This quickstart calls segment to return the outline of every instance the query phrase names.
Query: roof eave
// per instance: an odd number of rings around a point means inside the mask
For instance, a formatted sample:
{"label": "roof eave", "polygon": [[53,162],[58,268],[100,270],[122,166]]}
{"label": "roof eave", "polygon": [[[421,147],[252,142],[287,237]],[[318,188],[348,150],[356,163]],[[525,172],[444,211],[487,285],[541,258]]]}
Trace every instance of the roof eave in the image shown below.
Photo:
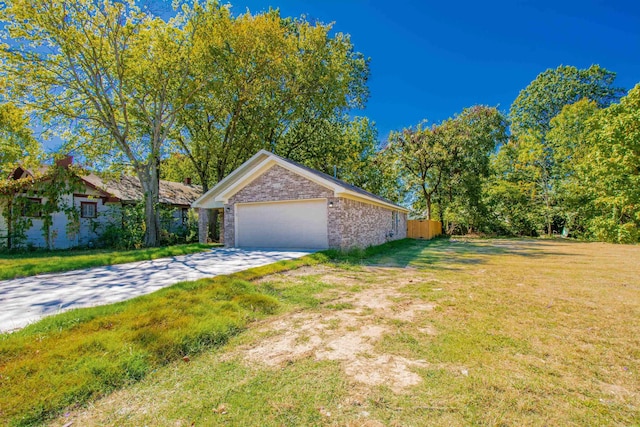
{"label": "roof eave", "polygon": [[[208,208],[210,204],[205,204],[205,201],[214,197],[215,197],[222,192],[228,187],[234,184],[236,180],[239,180],[247,169],[251,169],[251,167],[254,163],[258,162],[260,157],[265,156],[269,156],[271,153],[263,149],[257,152],[257,153],[228,175],[220,181],[213,187],[198,198],[192,203],[192,207],[197,208]],[[214,200],[215,205],[218,200]]]}

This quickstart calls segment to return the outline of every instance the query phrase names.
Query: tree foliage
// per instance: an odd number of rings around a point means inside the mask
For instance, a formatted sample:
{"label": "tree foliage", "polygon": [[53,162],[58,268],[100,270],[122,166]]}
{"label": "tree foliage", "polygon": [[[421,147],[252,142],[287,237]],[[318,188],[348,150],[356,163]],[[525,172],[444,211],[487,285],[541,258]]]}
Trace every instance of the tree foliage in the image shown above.
{"label": "tree foliage", "polygon": [[[352,133],[351,126],[358,126],[357,121],[352,124],[344,114],[351,109],[363,106],[367,95],[366,81],[368,73],[367,61],[355,51],[348,37],[342,34],[330,35],[331,25],[311,24],[303,19],[284,18],[275,10],[255,15],[247,13],[234,18],[226,8],[203,8],[201,23],[207,30],[206,59],[201,65],[208,84],[180,114],[175,138],[178,150],[189,159],[205,191],[262,148],[326,171],[327,165],[350,166],[337,161],[349,156],[342,143],[353,144],[344,134]],[[317,160],[328,157],[333,158],[327,162]]]}
{"label": "tree foliage", "polygon": [[590,148],[583,166],[588,185],[593,193],[594,213],[589,225],[589,231],[596,239],[621,243],[637,243],[640,239],[640,85],[636,85],[620,102],[598,112],[590,122],[589,132],[587,136]]}
{"label": "tree foliage", "polygon": [[0,104],[0,174],[7,174],[12,170],[20,163],[24,164],[26,163],[30,164],[35,163],[41,154],[41,149],[40,145],[34,136],[27,115],[19,108],[14,104],[10,102]]}
{"label": "tree foliage", "polygon": [[3,48],[3,73],[9,77],[11,93],[28,109],[36,113],[43,126],[56,128],[72,147],[82,151],[87,158],[129,163],[136,173],[145,192],[145,243],[150,246],[157,244],[159,232],[158,216],[155,208],[158,201],[158,164],[178,113],[196,92],[202,88],[202,79],[194,70],[193,63],[197,60],[196,39],[207,36],[198,32],[200,28],[187,7],[168,22],[144,13],[131,1],[65,0],[10,0],[3,5],[0,15],[12,44]]}
{"label": "tree foliage", "polygon": [[[558,205],[560,198],[558,185],[563,180],[562,167],[558,167],[558,162],[563,163],[562,155],[571,156],[571,146],[564,149],[558,145],[559,141],[549,142],[549,134],[553,118],[560,114],[564,107],[585,99],[591,101],[599,108],[603,108],[615,101],[623,94],[622,89],[613,86],[616,74],[594,64],[587,69],[580,69],[570,66],[562,66],[544,71],[520,93],[511,107],[510,114],[512,136],[510,149],[507,156],[497,158],[505,163],[499,166],[504,171],[502,178],[510,181],[511,186],[519,187],[522,193],[516,198],[522,201],[526,200],[526,204],[523,208],[532,217],[525,222],[530,226],[535,227],[536,232],[549,234],[565,227],[572,220],[561,212],[565,209]],[[530,230],[519,230],[528,234]],[[503,188],[507,185],[497,184]]]}
{"label": "tree foliage", "polygon": [[553,157],[552,168],[550,176],[554,190],[554,210],[551,215],[560,220],[563,228],[561,233],[566,236],[570,234],[584,236],[586,229],[586,221],[591,214],[591,189],[587,186],[583,166],[588,161],[587,156],[590,148],[589,137],[590,120],[599,110],[596,102],[585,98],[573,104],[566,105],[558,115],[551,120],[550,129],[547,135],[548,145],[552,148]]}
{"label": "tree foliage", "polygon": [[404,182],[411,191],[420,195],[413,202],[418,206],[424,206],[424,216],[430,220],[433,215],[433,203],[437,201],[439,211],[442,218],[458,220],[462,217],[468,225],[477,222],[480,213],[482,179],[489,175],[489,157],[495,148],[506,140],[506,122],[503,115],[495,108],[483,106],[475,106],[466,109],[460,114],[437,125],[427,127],[423,124],[392,134],[389,142],[397,158]]}
{"label": "tree foliage", "polygon": [[613,86],[616,74],[597,65],[593,65],[587,69],[581,69],[571,66],[560,66],[555,69],[549,69],[540,74],[524,89],[520,92],[510,109],[511,132],[515,135],[533,132],[543,137],[549,131],[551,120],[560,113],[564,106],[574,103],[584,98],[594,101],[599,108],[604,108],[616,101],[624,94],[624,90]]}

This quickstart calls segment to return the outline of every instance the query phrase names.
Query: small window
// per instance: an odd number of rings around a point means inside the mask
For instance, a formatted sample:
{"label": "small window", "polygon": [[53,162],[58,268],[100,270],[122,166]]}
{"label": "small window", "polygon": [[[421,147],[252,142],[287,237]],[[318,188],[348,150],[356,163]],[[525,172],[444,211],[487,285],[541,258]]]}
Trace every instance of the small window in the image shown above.
{"label": "small window", "polygon": [[42,215],[41,207],[42,201],[40,198],[27,198],[25,203],[23,207],[22,216],[27,217],[41,217]]}
{"label": "small window", "polygon": [[97,203],[95,202],[81,202],[81,218],[96,218],[97,216]]}

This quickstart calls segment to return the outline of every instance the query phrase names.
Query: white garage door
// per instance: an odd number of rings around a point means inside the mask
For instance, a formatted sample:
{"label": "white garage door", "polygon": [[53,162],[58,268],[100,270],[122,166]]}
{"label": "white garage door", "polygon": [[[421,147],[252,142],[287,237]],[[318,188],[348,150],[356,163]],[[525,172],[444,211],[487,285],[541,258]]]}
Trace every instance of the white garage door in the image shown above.
{"label": "white garage door", "polygon": [[240,247],[304,249],[328,249],[327,206],[326,199],[313,200],[261,203],[237,204],[235,224],[236,230],[236,245]]}

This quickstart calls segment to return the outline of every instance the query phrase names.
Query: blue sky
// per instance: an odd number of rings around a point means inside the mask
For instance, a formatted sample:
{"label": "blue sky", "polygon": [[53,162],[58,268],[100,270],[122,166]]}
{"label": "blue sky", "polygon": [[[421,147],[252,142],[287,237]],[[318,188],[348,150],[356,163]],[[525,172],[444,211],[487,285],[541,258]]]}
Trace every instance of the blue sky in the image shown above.
{"label": "blue sky", "polygon": [[377,123],[380,139],[385,140],[390,131],[418,124],[423,118],[434,124],[474,104],[496,105],[506,112],[520,90],[524,88],[542,71],[562,65],[572,65],[582,69],[596,63],[618,74],[617,85],[628,90],[640,81],[640,1],[503,1],[441,1],[319,0],[307,1],[285,0],[237,0],[231,1],[233,13],[243,13],[248,7],[254,14],[276,6],[284,16],[306,15],[308,19],[333,24],[336,31],[350,34],[356,49],[371,59],[370,98],[366,109],[356,114],[368,116]]}

